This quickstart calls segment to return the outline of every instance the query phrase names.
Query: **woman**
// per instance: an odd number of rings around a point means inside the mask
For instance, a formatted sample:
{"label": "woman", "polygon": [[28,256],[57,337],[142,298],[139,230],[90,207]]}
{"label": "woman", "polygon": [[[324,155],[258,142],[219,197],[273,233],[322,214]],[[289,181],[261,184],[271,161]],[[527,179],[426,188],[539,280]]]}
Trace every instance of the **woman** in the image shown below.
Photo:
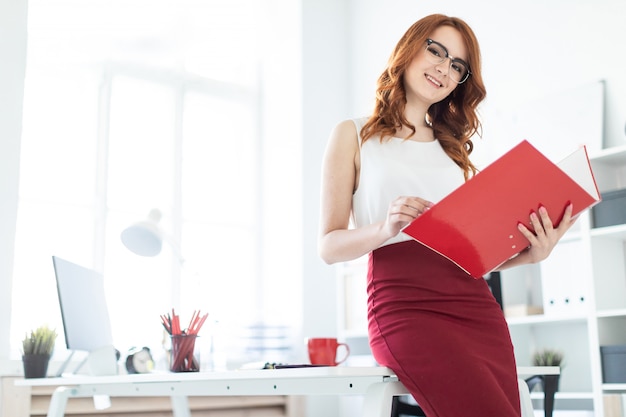
{"label": "woman", "polygon": [[[378,81],[375,110],[369,118],[343,121],[332,132],[324,158],[319,249],[321,258],[328,264],[351,260],[369,254],[368,277],[368,314],[370,345],[377,363],[392,368],[429,417],[451,417],[520,416],[520,407],[515,360],[506,322],[485,281],[473,279],[453,263],[400,232],[402,228],[477,172],[469,158],[472,148],[471,137],[481,132],[476,108],[486,95],[482,79],[479,46],[472,29],[461,19],[440,15],[430,15],[414,23],[399,41]],[[519,230],[529,240],[529,248],[499,267],[503,268],[544,260],[574,221],[571,204],[565,210],[562,221],[556,228],[543,208],[530,215],[535,234],[520,224]]]}

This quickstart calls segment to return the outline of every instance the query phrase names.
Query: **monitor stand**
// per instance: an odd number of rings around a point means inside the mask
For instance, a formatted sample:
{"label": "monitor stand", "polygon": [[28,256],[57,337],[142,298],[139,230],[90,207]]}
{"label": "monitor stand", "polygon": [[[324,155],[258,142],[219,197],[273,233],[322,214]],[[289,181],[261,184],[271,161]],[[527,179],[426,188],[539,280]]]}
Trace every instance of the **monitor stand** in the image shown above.
{"label": "monitor stand", "polygon": [[[118,375],[118,367],[117,363],[118,357],[118,351],[112,346],[106,346],[90,351],[87,355],[74,369],[69,375],[77,375],[86,363],[88,368],[85,374],[93,376]],[[76,351],[72,350],[67,358],[60,367],[56,375],[58,377],[68,374],[65,371],[69,365],[73,356]]]}

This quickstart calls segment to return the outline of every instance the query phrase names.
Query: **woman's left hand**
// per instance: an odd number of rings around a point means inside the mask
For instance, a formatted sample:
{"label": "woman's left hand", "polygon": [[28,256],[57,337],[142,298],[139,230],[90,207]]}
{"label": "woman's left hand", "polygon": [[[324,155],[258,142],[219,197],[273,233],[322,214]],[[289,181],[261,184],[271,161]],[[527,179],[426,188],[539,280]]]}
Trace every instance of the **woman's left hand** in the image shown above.
{"label": "woman's left hand", "polygon": [[572,217],[573,206],[570,203],[565,209],[563,217],[558,226],[554,227],[552,222],[545,207],[540,207],[538,213],[532,212],[530,216],[530,222],[535,231],[534,233],[521,223],[518,224],[518,228],[523,235],[529,240],[530,246],[527,251],[528,261],[531,263],[536,263],[546,259],[561,238],[571,226],[575,223],[576,219]]}

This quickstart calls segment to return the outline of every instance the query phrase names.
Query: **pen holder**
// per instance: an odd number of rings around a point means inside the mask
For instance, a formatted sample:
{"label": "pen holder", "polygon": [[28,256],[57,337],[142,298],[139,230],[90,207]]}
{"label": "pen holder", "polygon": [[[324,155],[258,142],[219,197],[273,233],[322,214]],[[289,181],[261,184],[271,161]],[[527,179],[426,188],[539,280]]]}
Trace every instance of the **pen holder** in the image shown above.
{"label": "pen holder", "polygon": [[200,367],[198,361],[194,355],[195,343],[198,335],[192,334],[188,335],[184,334],[182,335],[171,335],[171,342],[170,369],[171,372],[198,372]]}

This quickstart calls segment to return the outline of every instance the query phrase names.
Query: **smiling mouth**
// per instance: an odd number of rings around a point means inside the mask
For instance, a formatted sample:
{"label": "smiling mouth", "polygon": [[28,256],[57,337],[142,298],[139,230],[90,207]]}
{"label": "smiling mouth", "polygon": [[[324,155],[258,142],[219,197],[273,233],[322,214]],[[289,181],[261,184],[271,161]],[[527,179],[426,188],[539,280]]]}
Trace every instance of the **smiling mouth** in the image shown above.
{"label": "smiling mouth", "polygon": [[431,76],[427,74],[426,73],[426,78],[432,83],[439,87],[441,87],[443,86],[438,80]]}

